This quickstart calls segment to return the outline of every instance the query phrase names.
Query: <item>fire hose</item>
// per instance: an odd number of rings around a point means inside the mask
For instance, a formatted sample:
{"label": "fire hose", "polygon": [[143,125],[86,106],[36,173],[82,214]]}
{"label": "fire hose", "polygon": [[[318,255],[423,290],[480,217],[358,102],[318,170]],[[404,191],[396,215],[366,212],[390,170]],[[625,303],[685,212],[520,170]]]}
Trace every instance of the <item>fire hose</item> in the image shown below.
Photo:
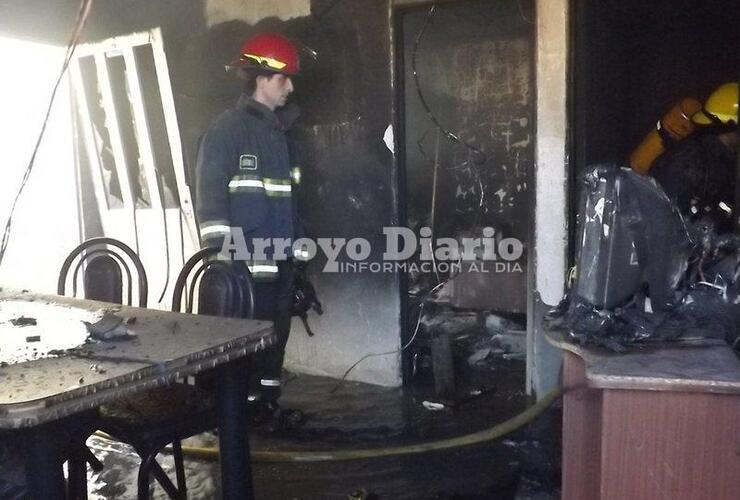
{"label": "fire hose", "polygon": [[[251,461],[258,463],[296,462],[303,463],[356,460],[419,454],[479,444],[500,438],[516,430],[529,423],[547,409],[564,391],[560,388],[555,388],[534,404],[515,416],[490,428],[466,435],[423,443],[393,447],[345,450],[311,451],[271,451],[257,450],[251,451]],[[202,447],[182,446],[183,455],[204,460],[218,460],[219,450],[215,447]],[[98,433],[100,437],[111,438],[106,435]]]}

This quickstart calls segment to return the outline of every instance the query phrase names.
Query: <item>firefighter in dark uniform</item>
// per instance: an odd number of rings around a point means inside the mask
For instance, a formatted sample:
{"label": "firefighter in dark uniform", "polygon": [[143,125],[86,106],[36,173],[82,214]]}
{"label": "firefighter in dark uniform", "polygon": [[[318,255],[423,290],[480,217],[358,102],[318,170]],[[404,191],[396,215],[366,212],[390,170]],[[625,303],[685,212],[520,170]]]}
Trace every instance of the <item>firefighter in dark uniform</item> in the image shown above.
{"label": "firefighter in dark uniform", "polygon": [[295,209],[294,188],[300,179],[300,171],[292,160],[286,132],[289,125],[282,111],[293,88],[292,76],[299,72],[299,55],[296,46],[280,34],[263,34],[251,38],[243,44],[239,59],[231,64],[245,80],[245,90],[234,108],[224,112],[212,123],[201,143],[196,170],[197,190],[197,209],[202,245],[223,248],[225,238],[234,243],[233,231],[242,231],[249,252],[247,263],[255,283],[256,318],[274,321],[277,342],[275,346],[256,356],[252,368],[257,387],[251,387],[250,399],[255,401],[252,414],[258,421],[280,426],[299,423],[302,419],[301,412],[281,409],[277,403],[280,393],[282,365],[290,328],[293,291],[290,249],[268,244],[263,250],[253,242],[260,239],[286,239],[290,241],[302,236]]}
{"label": "firefighter in dark uniform", "polygon": [[719,232],[731,230],[735,193],[738,110],[738,83],[727,83],[716,89],[709,97],[701,110],[692,115],[691,120],[700,127],[694,134],[674,145],[656,160],[650,172],[689,221],[707,217],[712,220]]}

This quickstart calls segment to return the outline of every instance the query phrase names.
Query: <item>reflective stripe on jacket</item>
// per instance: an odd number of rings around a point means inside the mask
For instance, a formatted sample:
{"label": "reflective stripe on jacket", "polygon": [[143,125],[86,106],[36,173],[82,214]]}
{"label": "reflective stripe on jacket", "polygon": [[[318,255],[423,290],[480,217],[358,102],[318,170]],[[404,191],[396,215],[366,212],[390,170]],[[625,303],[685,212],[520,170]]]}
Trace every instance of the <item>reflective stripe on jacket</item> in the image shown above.
{"label": "reflective stripe on jacket", "polygon": [[[285,132],[276,115],[265,106],[242,95],[236,107],[221,114],[209,128],[201,143],[196,170],[196,210],[200,225],[200,235],[203,246],[221,246],[231,227],[242,228],[249,252],[253,252],[252,238],[277,238],[294,239],[297,226],[293,197],[293,188],[290,152]],[[275,248],[269,247],[262,263],[257,265],[253,274],[268,274],[277,269],[273,260],[292,256],[274,256]]]}

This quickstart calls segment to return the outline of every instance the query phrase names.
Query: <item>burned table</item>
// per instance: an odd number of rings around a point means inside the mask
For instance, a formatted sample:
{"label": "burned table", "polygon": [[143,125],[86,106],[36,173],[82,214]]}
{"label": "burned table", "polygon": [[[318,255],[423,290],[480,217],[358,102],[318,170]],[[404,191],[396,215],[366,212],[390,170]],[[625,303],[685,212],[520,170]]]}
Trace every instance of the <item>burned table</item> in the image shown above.
{"label": "burned table", "polygon": [[[180,379],[216,367],[220,378],[218,404],[223,498],[252,498],[246,413],[248,356],[273,344],[274,336],[271,322],[201,316],[138,308],[58,296],[0,291],[0,436],[21,435],[28,458],[27,467],[34,496],[45,499],[63,498],[64,485],[59,450],[53,445],[54,437],[65,430],[63,426],[99,406],[147,389],[171,384]],[[124,333],[111,339],[91,340],[84,322],[95,323],[111,313],[124,320],[117,331]]]}
{"label": "burned table", "polygon": [[728,345],[647,347],[619,354],[601,348],[574,344],[561,332],[547,332],[548,341],[564,351],[563,383],[565,388],[563,422],[563,498],[570,500],[651,500],[663,498],[674,500],[735,500],[740,490],[740,360]]}

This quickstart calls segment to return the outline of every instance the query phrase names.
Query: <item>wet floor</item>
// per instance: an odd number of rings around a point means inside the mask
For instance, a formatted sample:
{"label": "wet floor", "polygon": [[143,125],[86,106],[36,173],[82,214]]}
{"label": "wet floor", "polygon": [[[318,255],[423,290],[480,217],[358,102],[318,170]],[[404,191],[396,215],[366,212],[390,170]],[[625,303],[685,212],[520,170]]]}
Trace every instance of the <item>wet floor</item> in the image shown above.
{"label": "wet floor", "polygon": [[[334,393],[329,392],[336,386],[336,380],[321,377],[287,374],[282,403],[284,407],[299,408],[308,414],[308,421],[299,429],[272,435],[257,430],[252,437],[252,450],[316,450],[378,448],[418,443],[457,436],[485,429],[505,420],[523,409],[527,402],[523,392],[524,362],[488,356],[483,362],[464,366],[459,374],[455,401],[442,402],[434,396],[433,386],[422,366],[412,388],[405,390],[380,388],[365,384],[347,383]],[[559,498],[560,410],[554,406],[531,424],[499,440],[469,447],[411,456],[378,458],[358,461],[296,464],[253,463],[256,498],[281,499],[472,499],[554,500]],[[92,438],[90,444],[105,466],[104,472],[90,476],[90,499],[134,499],[137,459],[125,446]],[[218,467],[215,463],[189,458],[186,464],[188,479],[188,498],[199,499],[217,498],[219,489]],[[202,435],[190,441],[197,446],[214,446],[213,435]],[[154,487],[153,498],[167,498],[160,488]],[[165,469],[171,471],[171,459],[164,457]]]}

